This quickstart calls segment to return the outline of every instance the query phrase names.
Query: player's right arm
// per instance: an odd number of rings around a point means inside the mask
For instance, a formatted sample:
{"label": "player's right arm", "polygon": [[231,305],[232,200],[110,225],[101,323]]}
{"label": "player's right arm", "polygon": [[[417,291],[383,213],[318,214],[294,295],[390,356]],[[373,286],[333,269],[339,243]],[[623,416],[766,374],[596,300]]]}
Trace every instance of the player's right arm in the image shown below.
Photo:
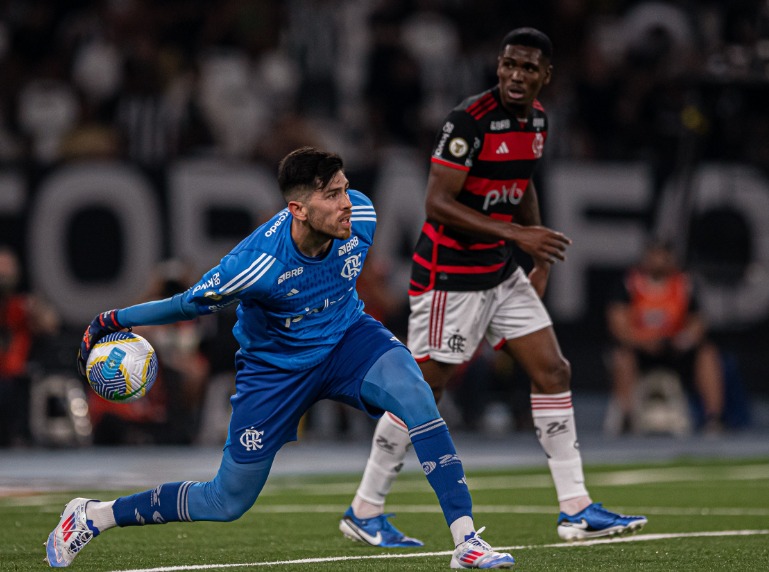
{"label": "player's right arm", "polygon": [[525,252],[534,258],[552,262],[565,259],[565,249],[572,241],[561,233],[539,225],[527,226],[490,218],[459,202],[457,198],[462,189],[467,178],[467,171],[444,163],[432,162],[428,178],[426,202],[426,214],[428,220],[477,237],[484,240],[502,240],[515,243]]}
{"label": "player's right arm", "polygon": [[224,257],[219,265],[210,270],[194,285],[187,290],[165,299],[146,302],[124,308],[104,312],[95,317],[86,329],[81,343],[77,358],[78,370],[83,376],[90,351],[99,340],[111,332],[142,325],[159,325],[194,319],[198,316],[212,313],[238,301],[246,289],[254,283],[253,277],[269,270],[275,259],[271,256],[264,254],[255,258],[252,252],[242,250],[235,254],[231,253]]}

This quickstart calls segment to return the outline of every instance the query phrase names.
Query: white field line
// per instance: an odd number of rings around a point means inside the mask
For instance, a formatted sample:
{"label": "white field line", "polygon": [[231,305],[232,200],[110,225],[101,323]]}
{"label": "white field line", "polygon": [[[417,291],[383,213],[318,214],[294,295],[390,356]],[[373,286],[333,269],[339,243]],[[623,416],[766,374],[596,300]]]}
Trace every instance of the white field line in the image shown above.
{"label": "white field line", "polygon": [[[588,484],[598,486],[623,486],[640,484],[685,482],[736,481],[760,480],[769,479],[769,464],[759,464],[734,467],[678,467],[612,471],[587,474]],[[541,488],[553,487],[551,477],[545,474],[535,475],[476,477],[471,475],[467,478],[471,490],[497,490]],[[267,486],[261,496],[281,493],[289,489],[300,495],[323,496],[354,493],[360,481],[349,481],[324,484],[283,483],[279,482]],[[396,484],[397,492],[422,492],[430,490],[427,481],[404,480]]]}
{"label": "white field line", "polygon": [[[666,516],[738,517],[769,517],[769,508],[754,507],[750,508],[720,507],[684,507],[612,506],[613,509],[626,514],[636,514]],[[254,506],[251,510],[256,513],[275,514],[298,514],[302,513],[325,514],[342,514],[347,505],[339,504],[284,504],[274,505],[261,503]],[[493,505],[473,504],[473,511],[477,514],[524,514],[555,515],[559,512],[556,505]],[[43,495],[39,497],[8,498],[0,500],[0,506],[29,507],[41,507],[43,512],[60,514],[62,508],[61,497],[51,497]],[[387,505],[388,511],[405,514],[413,513],[432,514],[439,514],[443,511],[437,503],[429,504]]]}
{"label": "white field line", "polygon": [[[613,506],[612,509],[625,513],[634,514],[674,516],[695,516],[738,517],[742,516],[761,517],[769,517],[769,508],[693,507],[622,507]],[[320,514],[331,513],[341,514],[346,507],[342,505],[327,504],[299,505],[256,505],[252,510],[257,513],[289,514],[310,513]],[[473,504],[473,512],[479,514],[550,514],[555,515],[559,512],[556,505],[541,506],[535,505],[493,505]],[[397,513],[443,513],[438,503],[431,504],[387,505],[387,511]]]}
{"label": "white field line", "polygon": [[[356,556],[345,556],[245,563],[192,565],[188,565],[122,570],[117,570],[112,572],[177,572],[197,570],[217,570],[269,566],[311,564],[371,560],[392,560],[408,558],[416,558],[450,556],[453,551],[441,551],[439,552],[412,552],[404,554],[387,554]],[[619,543],[674,539],[687,538],[769,535],[769,530],[735,530],[731,531],[717,531],[682,533],[654,534],[639,534],[631,536],[609,539],[600,539],[577,542],[540,545],[497,546],[495,550],[508,551],[517,551],[535,549],[569,548]]]}

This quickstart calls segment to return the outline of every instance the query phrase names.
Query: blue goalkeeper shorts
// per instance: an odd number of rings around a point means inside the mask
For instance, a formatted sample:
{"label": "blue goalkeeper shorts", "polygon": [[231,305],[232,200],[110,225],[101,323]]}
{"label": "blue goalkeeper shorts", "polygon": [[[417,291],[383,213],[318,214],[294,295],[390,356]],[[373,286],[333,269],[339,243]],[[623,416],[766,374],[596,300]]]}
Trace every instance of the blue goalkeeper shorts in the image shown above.
{"label": "blue goalkeeper shorts", "polygon": [[383,354],[396,347],[406,348],[392,333],[379,322],[365,314],[349,329],[326,360],[315,367],[299,371],[283,370],[240,352],[236,353],[236,393],[231,399],[233,410],[226,444],[233,459],[240,463],[252,463],[274,455],[287,442],[297,440],[297,429],[302,416],[316,401],[329,399],[348,404],[364,411],[376,419],[384,412],[366,405],[361,396],[361,387],[364,377],[371,367]]}

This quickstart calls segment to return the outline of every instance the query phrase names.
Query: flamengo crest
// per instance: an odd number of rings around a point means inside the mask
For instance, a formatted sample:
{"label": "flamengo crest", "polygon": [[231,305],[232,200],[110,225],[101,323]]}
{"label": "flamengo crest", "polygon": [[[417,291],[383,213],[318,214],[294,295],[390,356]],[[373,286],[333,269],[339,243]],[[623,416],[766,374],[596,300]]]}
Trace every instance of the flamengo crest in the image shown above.
{"label": "flamengo crest", "polygon": [[351,280],[358,276],[362,269],[361,258],[361,254],[357,254],[347,257],[344,262],[344,266],[341,272],[341,276]]}
{"label": "flamengo crest", "polygon": [[264,431],[258,431],[252,427],[245,430],[241,436],[239,442],[245,447],[247,451],[252,451],[263,448],[263,444],[261,439],[264,434]]}

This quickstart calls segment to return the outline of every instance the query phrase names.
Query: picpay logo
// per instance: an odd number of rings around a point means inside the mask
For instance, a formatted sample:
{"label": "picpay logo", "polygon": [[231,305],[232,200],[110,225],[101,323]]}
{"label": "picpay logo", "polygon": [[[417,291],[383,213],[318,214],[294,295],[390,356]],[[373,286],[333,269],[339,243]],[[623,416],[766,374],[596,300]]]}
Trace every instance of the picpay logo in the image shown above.
{"label": "picpay logo", "polygon": [[509,188],[504,185],[503,184],[501,189],[493,189],[488,191],[484,199],[483,210],[486,211],[491,207],[500,203],[505,204],[518,205],[522,199],[525,191],[526,190],[518,186],[517,182],[513,182],[512,186]]}

